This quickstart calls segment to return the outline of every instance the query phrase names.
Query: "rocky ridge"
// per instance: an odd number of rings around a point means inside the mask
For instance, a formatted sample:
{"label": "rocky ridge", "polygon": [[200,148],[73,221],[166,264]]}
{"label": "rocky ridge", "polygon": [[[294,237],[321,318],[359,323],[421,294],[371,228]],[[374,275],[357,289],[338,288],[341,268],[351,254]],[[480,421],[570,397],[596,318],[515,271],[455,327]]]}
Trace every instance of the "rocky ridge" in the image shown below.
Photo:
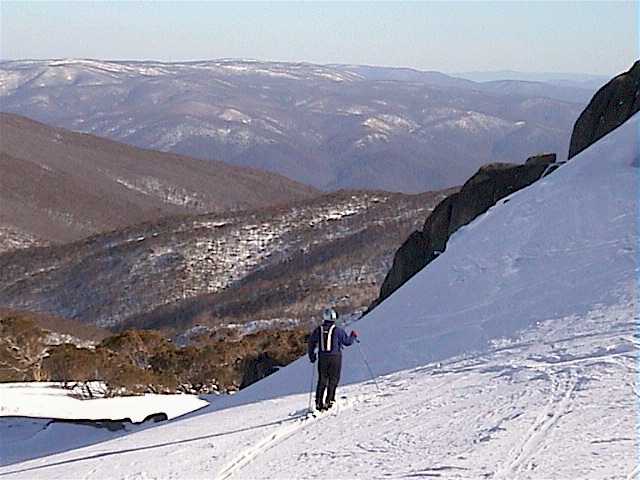
{"label": "rocky ridge", "polygon": [[505,164],[491,164],[484,166],[463,185],[459,192],[451,194],[440,203],[427,218],[422,230],[415,230],[395,253],[392,267],[387,274],[382,284],[379,295],[370,308],[374,308],[445,250],[449,237],[460,228],[469,223],[503,198],[533,183],[544,174],[550,172],[557,167],[555,154],[546,154],[529,158],[523,165]]}
{"label": "rocky ridge", "polygon": [[[370,305],[371,310],[445,250],[448,239],[456,230],[469,223],[487,210],[499,200],[518,190],[526,187],[562,164],[556,161],[556,154],[547,154],[529,158],[524,165],[506,164],[491,164],[483,167],[463,185],[461,190],[444,199],[426,219],[423,229],[415,231],[409,236],[395,254],[393,265],[382,284],[378,298]],[[569,159],[623,123],[640,110],[640,60],[630,70],[614,78],[599,90],[577,120],[571,138],[571,147]]]}
{"label": "rocky ridge", "polygon": [[571,158],[619,126],[640,110],[640,59],[626,72],[622,73],[611,80],[605,85],[599,89],[575,123],[570,143],[569,158]]}

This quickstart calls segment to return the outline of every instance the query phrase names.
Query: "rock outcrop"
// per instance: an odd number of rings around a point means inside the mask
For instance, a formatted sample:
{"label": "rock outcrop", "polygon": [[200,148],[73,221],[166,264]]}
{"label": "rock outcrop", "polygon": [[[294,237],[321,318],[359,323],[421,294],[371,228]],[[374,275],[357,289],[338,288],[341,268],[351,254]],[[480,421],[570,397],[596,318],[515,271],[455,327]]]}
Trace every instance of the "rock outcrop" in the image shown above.
{"label": "rock outcrop", "polygon": [[586,108],[579,117],[575,124],[570,143],[569,158],[571,158],[619,126],[640,110],[640,60],[635,62],[630,70],[615,77],[600,89],[594,96]]}
{"label": "rock outcrop", "polygon": [[499,200],[533,183],[543,175],[557,168],[555,153],[530,157],[523,165],[500,163],[485,165],[464,184],[460,191],[449,196],[440,202],[425,222],[423,230],[413,232],[395,254],[393,264],[382,285],[379,296],[369,308],[370,311],[444,251],[449,237],[462,226],[467,224],[486,211]]}
{"label": "rock outcrop", "polygon": [[[554,153],[529,158],[524,165],[502,164],[490,164],[483,167],[467,181],[460,191],[449,196],[440,203],[426,220],[423,230],[413,232],[395,254],[393,264],[382,285],[379,296],[368,309],[374,308],[414,275],[443,252],[451,234],[480,215],[502,198],[529,185],[559,166]],[[598,91],[576,121],[570,143],[569,159],[622,124],[640,110],[640,61],[636,61],[630,70],[614,78]]]}
{"label": "rock outcrop", "polygon": [[276,372],[282,365],[278,365],[271,357],[268,353],[262,352],[255,357],[245,360],[242,370],[243,374],[240,389],[242,389],[271,374]]}

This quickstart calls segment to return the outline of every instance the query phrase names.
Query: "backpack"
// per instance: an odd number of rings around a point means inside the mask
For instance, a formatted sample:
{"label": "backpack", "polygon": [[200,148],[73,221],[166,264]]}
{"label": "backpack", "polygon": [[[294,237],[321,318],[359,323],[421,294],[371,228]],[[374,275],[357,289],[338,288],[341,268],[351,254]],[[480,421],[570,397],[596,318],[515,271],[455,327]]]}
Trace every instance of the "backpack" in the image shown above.
{"label": "backpack", "polygon": [[329,328],[325,330],[324,326],[321,325],[319,328],[320,330],[319,334],[320,340],[320,351],[325,352],[331,352],[333,345],[333,333],[337,325],[333,324]]}

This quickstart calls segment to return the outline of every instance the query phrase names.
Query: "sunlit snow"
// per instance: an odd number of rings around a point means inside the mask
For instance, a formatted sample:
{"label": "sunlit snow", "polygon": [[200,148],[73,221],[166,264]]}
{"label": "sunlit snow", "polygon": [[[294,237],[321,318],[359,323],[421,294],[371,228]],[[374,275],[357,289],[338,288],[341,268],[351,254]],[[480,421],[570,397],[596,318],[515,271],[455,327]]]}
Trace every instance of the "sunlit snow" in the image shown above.
{"label": "sunlit snow", "polygon": [[639,344],[637,300],[638,127],[639,115],[543,179],[505,199],[452,237],[445,252],[363,319],[349,326],[358,330],[362,342],[345,350],[341,397],[334,411],[317,419],[305,418],[313,367],[305,357],[233,396],[219,398],[201,414],[85,448],[4,467],[0,472],[8,478],[214,478],[219,479],[364,478],[400,478],[437,477],[459,479],[637,478],[638,444],[636,366]]}

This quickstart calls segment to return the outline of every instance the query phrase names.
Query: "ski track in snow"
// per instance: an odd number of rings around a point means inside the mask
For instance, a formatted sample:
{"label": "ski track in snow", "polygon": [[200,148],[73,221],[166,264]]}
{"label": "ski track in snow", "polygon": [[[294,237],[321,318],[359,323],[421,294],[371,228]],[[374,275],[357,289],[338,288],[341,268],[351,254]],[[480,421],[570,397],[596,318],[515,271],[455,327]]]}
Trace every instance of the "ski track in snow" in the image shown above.
{"label": "ski track in snow", "polygon": [[292,413],[295,423],[286,423],[283,420],[283,425],[276,430],[244,450],[218,473],[214,480],[226,480],[237,473],[248,464],[253,461],[260,455],[277,446],[282,442],[307,426],[312,422],[320,421],[327,416],[336,415],[341,411],[347,409],[352,406],[354,400],[346,401],[342,399],[338,401],[334,410],[322,413],[312,415],[307,413],[306,409]]}
{"label": "ski track in snow", "polygon": [[[490,351],[417,367],[378,378],[380,392],[372,381],[340,387],[338,409],[316,418],[301,417],[309,396],[299,394],[196,416],[93,446],[0,469],[0,478],[120,478],[125,480],[171,478],[260,479],[327,478],[327,468],[331,469],[330,477],[398,479],[423,478],[471,479],[582,478],[635,478],[633,455],[637,446],[633,388],[638,347],[631,342],[637,322],[632,301],[622,305],[595,311],[583,317],[549,320],[505,344],[497,345]],[[602,456],[614,458],[618,471],[601,462]],[[616,410],[617,419],[606,415],[606,409]],[[578,458],[567,462],[567,452]]]}
{"label": "ski track in snow", "polygon": [[[504,469],[496,474],[494,478],[499,479],[503,478],[508,479],[517,477],[522,469],[531,466],[527,462],[539,451],[549,429],[555,425],[560,417],[566,413],[572,400],[572,396],[576,386],[576,375],[572,372],[570,377],[561,382],[556,379],[548,378],[553,383],[554,389],[552,393],[552,397],[545,408],[541,409],[540,413],[533,424],[525,434],[521,443],[506,456],[512,459]],[[541,370],[544,375],[549,376],[548,372]]]}
{"label": "ski track in snow", "polygon": [[[439,371],[434,365],[382,378],[384,396],[375,395],[353,405],[354,426],[361,429],[358,442],[352,445],[332,435],[322,441],[323,449],[330,445],[328,453],[314,452],[314,441],[327,434],[316,430],[330,430],[337,427],[328,423],[347,422],[344,418],[329,418],[322,424],[305,426],[311,441],[288,435],[278,439],[278,449],[272,454],[257,443],[250,461],[223,478],[286,478],[291,469],[277,457],[296,459],[295,478],[324,478],[323,466],[332,465],[332,471],[340,471],[352,461],[368,463],[367,454],[379,457],[396,453],[400,459],[407,456],[401,439],[415,430],[407,419],[447,418],[448,414],[438,415],[433,410],[446,409],[447,399],[456,402],[456,390],[465,390],[465,384],[477,374],[484,379],[473,383],[475,388],[492,390],[492,380],[485,378],[485,373],[498,373],[497,377],[511,378],[510,383],[520,375],[528,374],[543,380],[543,386],[535,384],[519,396],[537,395],[536,401],[519,411],[513,412],[513,397],[501,404],[494,398],[484,399],[486,404],[494,407],[480,413],[475,420],[481,423],[474,441],[462,448],[462,452],[469,452],[483,444],[490,445],[493,437],[506,435],[509,441],[500,441],[507,448],[493,460],[497,470],[478,469],[480,462],[461,461],[466,457],[441,451],[433,457],[447,460],[396,474],[384,470],[394,463],[384,458],[370,472],[372,478],[415,478],[422,477],[511,479],[516,478],[624,478],[620,475],[611,477],[606,468],[592,468],[588,477],[554,475],[554,468],[560,468],[563,458],[548,458],[553,448],[551,433],[565,417],[571,416],[580,423],[580,411],[589,405],[576,405],[576,394],[595,367],[613,368],[627,376],[637,350],[600,355],[598,345],[614,343],[620,340],[617,332],[606,332],[607,323],[603,321],[601,333],[558,339],[569,343],[589,337],[594,348],[589,353],[583,352],[579,359],[562,362],[551,361],[558,355],[553,351],[546,353],[550,361],[528,361],[536,342],[527,342],[528,347],[515,346],[522,352],[508,361],[518,367],[500,364],[506,349],[502,348],[484,356],[484,361],[464,359]],[[591,440],[591,445],[619,442],[633,448],[633,434],[632,430],[611,440]],[[535,471],[550,460],[552,465],[545,474]],[[444,379],[433,386],[429,380],[434,376]],[[386,428],[387,424],[400,426],[397,432]],[[369,418],[375,431],[367,432]],[[457,443],[445,441],[443,445],[450,447]],[[420,451],[419,445],[411,445],[412,450]],[[255,467],[250,463],[261,455]],[[379,423],[384,418],[388,419],[382,427]],[[632,330],[633,323],[629,322],[627,331]],[[316,464],[322,466],[317,471],[312,467]],[[518,425],[524,418],[528,419],[524,425]],[[417,461],[415,452],[409,459]],[[356,478],[368,478],[365,473]],[[604,399],[590,399],[601,403]],[[429,388],[421,388],[425,382]],[[386,432],[380,439],[380,431]]]}

